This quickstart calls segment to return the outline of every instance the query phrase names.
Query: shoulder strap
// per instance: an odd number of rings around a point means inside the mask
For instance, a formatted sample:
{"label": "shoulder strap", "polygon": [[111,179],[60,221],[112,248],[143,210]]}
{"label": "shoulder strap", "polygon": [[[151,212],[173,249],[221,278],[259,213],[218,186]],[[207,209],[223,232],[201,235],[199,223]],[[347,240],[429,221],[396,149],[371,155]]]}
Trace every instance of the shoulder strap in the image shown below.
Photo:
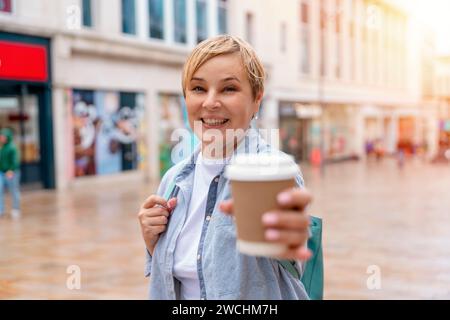
{"label": "shoulder strap", "polygon": [[312,252],[312,257],[306,262],[301,279],[298,271],[290,260],[279,260],[279,263],[296,278],[302,281],[311,300],[323,300],[324,276],[324,271],[322,247],[322,221],[320,218],[311,216],[310,235],[308,242],[308,247]]}
{"label": "shoulder strap", "polygon": [[164,194],[164,198],[165,200],[169,200],[171,197],[171,196],[173,193],[176,186],[176,184],[175,180],[172,180],[169,184],[168,188],[167,188],[165,193]]}

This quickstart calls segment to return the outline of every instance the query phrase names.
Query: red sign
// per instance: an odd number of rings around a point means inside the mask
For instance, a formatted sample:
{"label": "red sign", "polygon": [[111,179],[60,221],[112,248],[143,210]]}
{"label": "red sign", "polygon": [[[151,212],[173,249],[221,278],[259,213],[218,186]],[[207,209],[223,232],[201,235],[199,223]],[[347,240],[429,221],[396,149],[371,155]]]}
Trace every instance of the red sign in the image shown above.
{"label": "red sign", "polygon": [[10,113],[8,116],[8,120],[11,121],[28,121],[29,119],[29,118],[28,114],[18,113]]}
{"label": "red sign", "polygon": [[7,12],[11,13],[12,11],[11,0],[0,0],[0,12]]}
{"label": "red sign", "polygon": [[48,80],[47,63],[47,50],[45,46],[20,43],[4,41],[0,41],[0,79],[31,81],[45,82]]}

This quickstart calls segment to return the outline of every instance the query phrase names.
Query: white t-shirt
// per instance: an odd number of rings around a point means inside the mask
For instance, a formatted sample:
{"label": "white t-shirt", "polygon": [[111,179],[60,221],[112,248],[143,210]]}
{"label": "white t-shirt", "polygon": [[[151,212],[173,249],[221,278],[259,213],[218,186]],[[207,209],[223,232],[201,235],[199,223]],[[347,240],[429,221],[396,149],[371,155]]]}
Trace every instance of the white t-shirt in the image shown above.
{"label": "white t-shirt", "polygon": [[191,199],[186,219],[177,241],[174,254],[174,264],[173,271],[174,277],[181,282],[180,299],[187,300],[196,300],[200,299],[200,285],[197,270],[197,252],[204,220],[206,215],[205,214],[207,198],[210,185],[215,176],[221,172],[225,165],[224,159],[215,160],[203,158],[201,151],[197,158],[194,176],[194,182]]}

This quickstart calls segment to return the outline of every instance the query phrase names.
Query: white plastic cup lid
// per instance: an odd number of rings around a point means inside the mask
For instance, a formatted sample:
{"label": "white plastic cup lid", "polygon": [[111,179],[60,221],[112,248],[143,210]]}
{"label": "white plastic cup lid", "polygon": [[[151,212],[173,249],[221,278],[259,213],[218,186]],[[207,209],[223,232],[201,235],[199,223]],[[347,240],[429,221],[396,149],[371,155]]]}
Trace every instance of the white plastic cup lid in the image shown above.
{"label": "white plastic cup lid", "polygon": [[230,163],[225,170],[225,177],[231,180],[246,181],[265,181],[284,180],[293,178],[301,172],[293,157],[282,153],[264,153],[258,154],[254,154],[239,154],[232,158]]}

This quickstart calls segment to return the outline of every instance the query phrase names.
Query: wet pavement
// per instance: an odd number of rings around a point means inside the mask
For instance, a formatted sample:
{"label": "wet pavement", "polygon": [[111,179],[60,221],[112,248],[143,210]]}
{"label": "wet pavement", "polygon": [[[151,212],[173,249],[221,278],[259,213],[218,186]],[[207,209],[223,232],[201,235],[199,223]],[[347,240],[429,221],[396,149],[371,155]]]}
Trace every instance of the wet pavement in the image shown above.
{"label": "wet pavement", "polygon": [[[314,195],[314,201],[309,212],[324,218],[325,299],[450,299],[450,166],[425,164],[419,161],[408,162],[401,171],[393,160],[386,159],[382,162],[349,162],[327,166],[324,173],[310,167],[303,167],[306,184]],[[148,280],[143,276],[144,250],[136,215],[139,205],[157,186],[130,183],[74,190],[63,193],[49,191],[36,191],[23,193],[23,215],[21,219],[0,218],[0,299],[146,299]],[[73,288],[73,270],[80,270],[81,289]]]}

